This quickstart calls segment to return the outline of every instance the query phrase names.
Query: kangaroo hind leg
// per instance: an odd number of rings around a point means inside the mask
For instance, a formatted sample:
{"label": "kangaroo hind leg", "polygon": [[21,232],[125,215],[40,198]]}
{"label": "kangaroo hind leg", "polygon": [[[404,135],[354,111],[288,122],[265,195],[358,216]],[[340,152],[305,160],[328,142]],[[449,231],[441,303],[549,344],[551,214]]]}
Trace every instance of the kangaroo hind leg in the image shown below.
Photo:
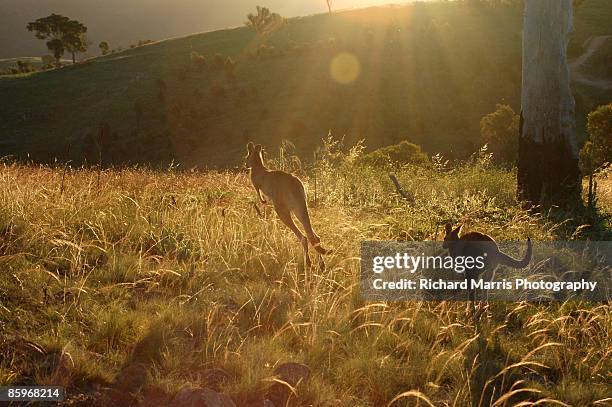
{"label": "kangaroo hind leg", "polygon": [[302,245],[304,252],[304,257],[306,266],[310,268],[310,259],[308,253],[308,240],[301,232],[295,224],[292,218],[290,210],[284,205],[275,204],[274,207],[281,221],[288,227],[292,230],[295,235]]}
{"label": "kangaroo hind leg", "polygon": [[319,254],[327,254],[332,252],[323,248],[320,244],[321,238],[314,231],[311,224],[310,218],[307,207],[305,201],[304,203],[299,209],[295,211],[295,215],[303,226],[307,236],[310,243],[315,249]]}
{"label": "kangaroo hind leg", "polygon": [[304,203],[303,207],[295,213],[296,216],[304,228],[308,237],[308,240],[317,252],[318,266],[319,272],[323,273],[326,269],[326,265],[324,260],[323,255],[332,252],[323,248],[320,244],[320,238],[314,231],[311,225],[310,219],[307,208],[306,204]]}

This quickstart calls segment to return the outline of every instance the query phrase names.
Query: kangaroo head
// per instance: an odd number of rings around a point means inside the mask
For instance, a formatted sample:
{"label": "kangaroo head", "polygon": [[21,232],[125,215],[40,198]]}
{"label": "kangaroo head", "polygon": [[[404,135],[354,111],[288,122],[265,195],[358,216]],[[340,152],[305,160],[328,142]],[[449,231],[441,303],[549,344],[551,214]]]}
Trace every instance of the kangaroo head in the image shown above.
{"label": "kangaroo head", "polygon": [[445,226],[445,231],[446,233],[444,239],[443,247],[444,249],[448,249],[453,241],[458,241],[459,239],[459,234],[461,230],[462,226],[462,225],[457,226],[454,230],[449,222]]}
{"label": "kangaroo head", "polygon": [[245,161],[247,168],[253,168],[259,166],[263,166],[262,150],[262,146],[259,144],[256,145],[250,141],[247,145],[247,155]]}

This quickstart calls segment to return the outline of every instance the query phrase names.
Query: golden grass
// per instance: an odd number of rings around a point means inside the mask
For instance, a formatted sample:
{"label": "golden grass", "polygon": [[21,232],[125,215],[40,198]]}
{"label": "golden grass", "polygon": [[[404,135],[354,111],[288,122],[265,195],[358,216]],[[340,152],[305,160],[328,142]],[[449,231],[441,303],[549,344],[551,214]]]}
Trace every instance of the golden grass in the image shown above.
{"label": "golden grass", "polygon": [[[608,304],[572,303],[551,304],[491,303],[490,315],[476,325],[466,315],[466,304],[442,302],[365,303],[359,293],[359,244],[362,239],[439,238],[438,225],[447,220],[466,222],[468,227],[486,230],[498,239],[552,239],[565,232],[570,237],[581,224],[520,211],[514,200],[513,173],[473,164],[450,171],[407,169],[397,172],[402,185],[416,197],[411,206],[396,197],[382,171],[352,169],[345,178],[322,165],[317,172],[317,202],[311,202],[313,223],[324,244],[334,249],[324,270],[311,270],[307,284],[299,245],[268,208],[261,219],[252,206],[256,200],[244,173],[158,171],[142,169],[105,170],[67,170],[5,164],[0,169],[0,378],[0,384],[33,383],[66,385],[71,396],[119,386],[119,373],[128,366],[145,365],[147,382],[131,389],[141,399],[157,389],[170,396],[188,384],[203,385],[202,370],[213,367],[226,369],[233,379],[222,387],[239,405],[263,395],[275,379],[273,369],[281,362],[295,361],[307,364],[313,371],[312,379],[295,387],[290,405],[483,405],[589,405],[610,396],[612,318]],[[306,178],[313,199],[315,175]]]}

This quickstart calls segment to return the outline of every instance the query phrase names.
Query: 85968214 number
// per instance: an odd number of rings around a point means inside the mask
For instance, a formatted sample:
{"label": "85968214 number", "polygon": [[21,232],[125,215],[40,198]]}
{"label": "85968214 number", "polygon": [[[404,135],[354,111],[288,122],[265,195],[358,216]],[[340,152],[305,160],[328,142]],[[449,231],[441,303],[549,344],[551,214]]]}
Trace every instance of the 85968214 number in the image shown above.
{"label": "85968214 number", "polygon": [[65,397],[65,391],[63,387],[55,386],[5,386],[0,388],[0,401],[63,401]]}

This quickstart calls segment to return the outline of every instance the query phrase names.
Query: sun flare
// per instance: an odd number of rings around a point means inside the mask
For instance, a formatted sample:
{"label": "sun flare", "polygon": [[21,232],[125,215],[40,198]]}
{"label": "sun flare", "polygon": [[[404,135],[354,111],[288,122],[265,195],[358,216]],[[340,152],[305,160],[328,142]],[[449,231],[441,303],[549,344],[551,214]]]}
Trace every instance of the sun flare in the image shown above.
{"label": "sun flare", "polygon": [[335,81],[341,84],[349,84],[354,82],[359,76],[361,72],[361,64],[356,56],[347,52],[336,55],[332,60],[330,66],[330,74]]}

